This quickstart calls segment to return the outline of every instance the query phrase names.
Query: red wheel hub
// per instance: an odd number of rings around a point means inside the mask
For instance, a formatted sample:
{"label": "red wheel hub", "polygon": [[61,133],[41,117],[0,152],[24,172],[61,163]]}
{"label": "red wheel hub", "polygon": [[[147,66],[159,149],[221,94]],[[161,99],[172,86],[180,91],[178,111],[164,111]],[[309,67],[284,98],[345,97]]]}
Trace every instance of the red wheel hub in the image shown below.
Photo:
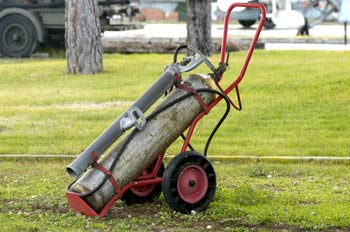
{"label": "red wheel hub", "polygon": [[152,194],[153,189],[155,188],[155,184],[151,184],[153,185],[139,186],[135,186],[130,188],[131,191],[136,195],[141,197],[148,196],[151,192]]}
{"label": "red wheel hub", "polygon": [[188,166],[182,170],[179,176],[177,184],[178,192],[180,196],[185,202],[193,204],[199,202],[205,195],[207,191],[208,187],[208,181],[206,173],[200,166],[194,165],[190,165]]}
{"label": "red wheel hub", "polygon": [[[151,194],[155,187],[155,184],[149,184],[151,185],[139,186],[134,186],[129,189],[136,195],[142,197],[149,196],[147,195]],[[146,176],[152,173],[153,167],[153,165],[151,165],[145,169],[139,176]]]}

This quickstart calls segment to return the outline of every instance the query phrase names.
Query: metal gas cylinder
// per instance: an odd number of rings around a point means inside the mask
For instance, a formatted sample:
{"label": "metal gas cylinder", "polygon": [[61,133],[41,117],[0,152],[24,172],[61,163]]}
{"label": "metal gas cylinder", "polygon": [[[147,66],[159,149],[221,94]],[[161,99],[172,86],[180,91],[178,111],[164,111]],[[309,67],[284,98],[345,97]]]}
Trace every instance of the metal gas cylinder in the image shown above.
{"label": "metal gas cylinder", "polygon": [[[190,96],[166,109],[148,121],[142,129],[137,131],[129,142],[125,144],[131,132],[118,142],[115,147],[105,154],[99,159],[99,164],[109,170],[111,165],[118,155],[118,160],[111,171],[113,176],[121,189],[127,184],[132,181],[155,160],[159,154],[167,149],[189,126],[196,116],[202,112],[202,107],[198,101],[194,96]],[[94,168],[90,168],[80,177],[76,181],[68,190],[81,194],[85,194],[98,187],[99,189],[92,194],[84,198],[87,203],[98,213],[116,193],[115,189],[109,180],[101,185],[101,181],[105,178],[105,174]],[[195,74],[189,76],[184,80],[183,85],[194,89],[210,88],[212,80],[203,78],[203,76]],[[168,95],[153,111],[153,112],[187,93],[184,89],[177,88]],[[208,92],[199,92],[198,94],[207,106],[215,99],[215,94]],[[122,148],[122,152],[118,154]]]}

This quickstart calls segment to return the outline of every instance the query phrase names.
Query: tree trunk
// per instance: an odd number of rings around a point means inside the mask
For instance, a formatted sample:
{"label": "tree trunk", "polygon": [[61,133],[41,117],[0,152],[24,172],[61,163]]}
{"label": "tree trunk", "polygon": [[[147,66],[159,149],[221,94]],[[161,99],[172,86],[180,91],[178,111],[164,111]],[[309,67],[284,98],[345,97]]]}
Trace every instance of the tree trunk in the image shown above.
{"label": "tree trunk", "polygon": [[[112,173],[120,188],[124,187],[128,183],[134,180],[161,152],[166,150],[188,127],[193,120],[202,110],[202,109],[196,98],[192,96],[177,103],[148,121],[143,129],[137,132],[131,140],[126,146],[115,166]],[[96,169],[90,169],[80,177],[71,187],[70,191],[84,194],[90,191],[100,184],[104,177],[104,174]],[[85,199],[94,210],[99,212],[112,197],[115,193],[113,186],[108,180],[98,191]],[[107,168],[109,168],[123,145],[126,139],[122,140],[112,149],[99,160],[100,164]],[[208,88],[208,82],[198,75],[192,75],[185,79],[184,85],[197,89],[202,88]],[[160,107],[187,93],[181,89],[176,89],[163,100],[158,107]],[[208,106],[215,98],[214,93],[202,92],[198,94]]]}
{"label": "tree trunk", "polygon": [[212,49],[211,25],[211,0],[187,0],[187,43],[197,48],[205,54],[207,55],[211,55]]}
{"label": "tree trunk", "polygon": [[66,46],[67,68],[67,73],[72,73],[91,74],[103,72],[102,53],[101,28],[100,28],[98,2],[97,0],[66,0],[65,8],[65,38]]}

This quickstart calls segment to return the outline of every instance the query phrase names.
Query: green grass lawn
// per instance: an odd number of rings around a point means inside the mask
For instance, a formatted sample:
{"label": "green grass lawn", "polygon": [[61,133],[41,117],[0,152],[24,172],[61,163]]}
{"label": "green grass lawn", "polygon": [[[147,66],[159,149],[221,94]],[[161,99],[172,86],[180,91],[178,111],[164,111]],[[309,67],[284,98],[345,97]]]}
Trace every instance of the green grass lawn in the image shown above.
{"label": "green grass lawn", "polygon": [[[0,223],[2,231],[223,231],[256,231],[350,230],[349,192],[350,186],[348,164],[300,163],[277,164],[269,163],[214,163],[218,181],[216,194],[207,211],[189,215],[174,213],[165,203],[162,196],[153,204],[126,206],[121,202],[116,202],[106,217],[98,219],[70,213],[65,198],[65,188],[71,180],[64,170],[68,162],[60,160],[52,162],[22,161],[15,162],[0,160]],[[350,80],[348,72],[350,52],[278,51],[256,51],[245,78],[240,86],[243,105],[243,112],[233,111],[218,132],[209,151],[209,157],[218,156],[252,155],[323,156],[350,156]],[[163,69],[172,59],[171,55],[149,54],[121,55],[104,55],[105,72],[98,75],[66,75],[65,59],[0,59],[0,154],[78,154],[85,148],[161,75]],[[193,138],[193,144],[201,151],[210,132],[224,110],[224,105],[219,105],[201,121]],[[231,67],[223,79],[224,85],[232,82],[239,71],[244,52],[231,53]],[[182,142],[178,141],[167,150],[170,155],[176,155]],[[217,64],[219,59],[216,54],[211,59]],[[203,66],[197,72],[209,72]]]}
{"label": "green grass lawn", "polygon": [[[240,87],[243,104],[243,112],[232,111],[227,120],[218,132],[212,143],[209,155],[232,156],[238,155],[337,156],[348,156],[350,152],[350,91],[349,64],[350,52],[299,51],[262,51],[256,50],[246,75]],[[142,54],[126,55],[114,54],[104,56],[105,73],[97,75],[67,75],[65,59],[0,59],[0,68],[0,154],[78,154],[85,148],[160,76],[164,67],[173,60],[170,54]],[[224,103],[214,108],[206,118],[200,122],[197,132],[193,137],[193,142],[198,150],[202,149],[208,135],[224,110]],[[231,55],[230,70],[224,75],[223,84],[229,84],[237,77],[245,52],[236,52]],[[180,148],[180,141],[168,149],[169,154],[176,155]],[[216,65],[219,58],[216,54],[211,59]],[[196,72],[209,72],[204,66]],[[235,99],[234,90],[230,96]]]}
{"label": "green grass lawn", "polygon": [[2,161],[0,175],[0,222],[2,231],[250,231],[346,231],[350,230],[350,203],[349,199],[350,189],[350,178],[347,165],[330,165],[310,163],[297,163],[282,164],[226,162],[222,163],[214,162],[218,183],[214,199],[205,212],[187,215],[175,213],[167,206],[162,195],[154,203],[126,206],[120,201],[116,202],[105,217],[100,219],[87,217],[71,213],[66,202],[65,193],[66,186],[71,180],[64,171],[66,163],[58,160],[54,162],[38,162],[32,161],[10,162]]}

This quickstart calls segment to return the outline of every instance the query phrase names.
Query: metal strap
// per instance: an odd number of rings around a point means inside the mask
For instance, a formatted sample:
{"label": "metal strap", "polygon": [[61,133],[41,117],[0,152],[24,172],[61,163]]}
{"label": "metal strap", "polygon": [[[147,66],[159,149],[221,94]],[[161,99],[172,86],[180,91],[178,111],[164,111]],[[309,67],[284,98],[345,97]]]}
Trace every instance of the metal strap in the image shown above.
{"label": "metal strap", "polygon": [[92,166],[103,173],[108,176],[109,180],[111,183],[117,195],[119,195],[120,192],[121,194],[121,190],[117,182],[113,176],[112,172],[101,165],[97,162],[97,155],[95,151],[94,150],[91,154],[92,157],[94,161],[92,164]]}
{"label": "metal strap", "polygon": [[187,92],[193,93],[193,95],[200,105],[205,113],[206,114],[208,114],[210,110],[210,108],[208,106],[198,94],[197,90],[193,88],[185,86],[186,85],[181,84],[181,79],[177,74],[176,77],[175,77],[177,81],[176,83],[176,87],[180,89],[185,90]]}

